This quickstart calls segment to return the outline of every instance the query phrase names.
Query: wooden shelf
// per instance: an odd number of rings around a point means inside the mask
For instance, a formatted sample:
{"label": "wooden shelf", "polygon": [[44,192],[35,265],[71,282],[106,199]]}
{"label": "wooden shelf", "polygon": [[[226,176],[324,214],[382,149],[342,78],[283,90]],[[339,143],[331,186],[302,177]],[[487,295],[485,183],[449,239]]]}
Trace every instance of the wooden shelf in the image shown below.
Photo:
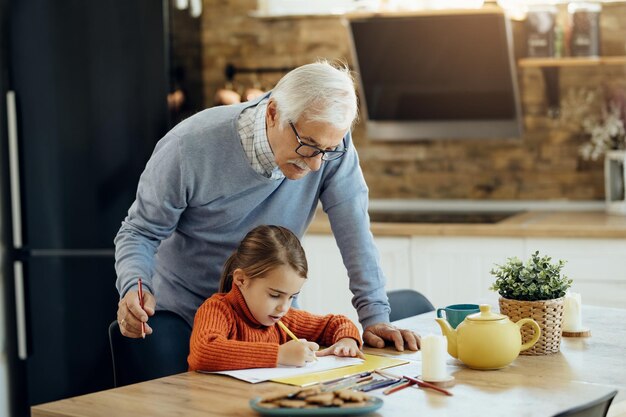
{"label": "wooden shelf", "polygon": [[626,65],[626,56],[606,56],[602,57],[574,57],[552,58],[521,58],[518,63],[521,68],[553,67],[571,67],[594,66],[619,65]]}
{"label": "wooden shelf", "polygon": [[330,14],[332,13],[320,14],[270,14],[258,11],[253,11],[248,13],[248,16],[255,19],[271,21],[274,20],[299,20],[322,19],[336,19],[341,18],[346,15],[342,13],[338,13]]}
{"label": "wooden shelf", "polygon": [[591,67],[610,66],[624,66],[626,69],[626,56],[605,56],[601,57],[573,57],[551,58],[523,58],[518,61],[518,65],[520,69],[533,68],[537,68],[541,69],[545,82],[546,97],[548,103],[549,113],[556,117],[559,112],[560,103],[559,76],[561,68]]}
{"label": "wooden shelf", "polygon": [[255,10],[248,13],[249,17],[266,20],[309,19],[332,18],[360,19],[378,17],[401,17],[424,16],[453,15],[464,14],[466,15],[503,13],[502,9],[496,6],[486,6],[476,9],[428,9],[406,10],[388,10],[382,9],[374,11],[370,10],[356,10],[343,13],[331,13],[279,14],[270,14],[263,11]]}

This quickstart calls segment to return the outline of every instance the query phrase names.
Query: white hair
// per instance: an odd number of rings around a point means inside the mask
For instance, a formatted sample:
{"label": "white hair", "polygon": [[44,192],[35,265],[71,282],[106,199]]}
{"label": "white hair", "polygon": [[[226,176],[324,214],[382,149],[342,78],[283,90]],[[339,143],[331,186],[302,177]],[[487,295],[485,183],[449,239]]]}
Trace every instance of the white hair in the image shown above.
{"label": "white hair", "polygon": [[349,69],[344,65],[335,67],[326,61],[320,61],[315,63],[304,65],[289,72],[281,79],[272,91],[271,96],[276,102],[278,113],[278,121],[281,128],[285,127],[289,122],[295,123],[301,118],[311,121],[324,123],[345,131],[351,128],[357,117],[357,100],[354,81]]}

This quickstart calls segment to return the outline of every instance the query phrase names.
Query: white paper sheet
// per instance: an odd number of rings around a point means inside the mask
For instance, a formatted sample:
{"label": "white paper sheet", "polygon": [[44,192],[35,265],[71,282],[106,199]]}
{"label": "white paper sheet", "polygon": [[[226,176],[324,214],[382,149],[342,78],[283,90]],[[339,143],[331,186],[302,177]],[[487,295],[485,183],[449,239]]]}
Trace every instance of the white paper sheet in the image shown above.
{"label": "white paper sheet", "polygon": [[363,359],[348,357],[330,356],[318,357],[318,361],[308,363],[304,366],[300,367],[281,366],[274,368],[258,368],[228,371],[210,372],[198,371],[204,373],[211,373],[227,375],[251,383],[256,383],[278,378],[296,376],[339,368],[362,363]]}

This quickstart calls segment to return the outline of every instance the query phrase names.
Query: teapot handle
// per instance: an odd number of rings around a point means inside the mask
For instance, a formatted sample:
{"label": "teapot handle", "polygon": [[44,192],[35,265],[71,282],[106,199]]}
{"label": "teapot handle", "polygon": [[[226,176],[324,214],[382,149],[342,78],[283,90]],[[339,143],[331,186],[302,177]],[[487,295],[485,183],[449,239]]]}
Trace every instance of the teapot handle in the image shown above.
{"label": "teapot handle", "polygon": [[531,340],[526,343],[522,344],[520,348],[520,352],[529,349],[534,346],[539,339],[541,335],[541,330],[538,324],[535,320],[528,318],[524,318],[515,323],[519,327],[521,332],[521,327],[525,324],[529,324],[533,327],[535,331],[534,336]]}

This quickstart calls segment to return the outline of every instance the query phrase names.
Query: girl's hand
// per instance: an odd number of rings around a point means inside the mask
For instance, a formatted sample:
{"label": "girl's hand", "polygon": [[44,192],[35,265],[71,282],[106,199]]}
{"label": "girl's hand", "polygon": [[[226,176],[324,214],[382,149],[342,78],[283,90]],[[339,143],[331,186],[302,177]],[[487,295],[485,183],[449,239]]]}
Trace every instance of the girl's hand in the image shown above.
{"label": "girl's hand", "polygon": [[309,342],[304,339],[298,341],[292,340],[284,344],[279,346],[278,355],[278,364],[282,365],[297,366],[303,366],[308,362],[316,361],[315,353],[319,348],[318,344],[314,342]]}
{"label": "girl's hand", "polygon": [[317,356],[322,356],[333,355],[342,357],[358,357],[362,359],[366,359],[364,355],[358,347],[356,340],[348,338],[341,339],[331,346],[318,352],[317,351]]}

